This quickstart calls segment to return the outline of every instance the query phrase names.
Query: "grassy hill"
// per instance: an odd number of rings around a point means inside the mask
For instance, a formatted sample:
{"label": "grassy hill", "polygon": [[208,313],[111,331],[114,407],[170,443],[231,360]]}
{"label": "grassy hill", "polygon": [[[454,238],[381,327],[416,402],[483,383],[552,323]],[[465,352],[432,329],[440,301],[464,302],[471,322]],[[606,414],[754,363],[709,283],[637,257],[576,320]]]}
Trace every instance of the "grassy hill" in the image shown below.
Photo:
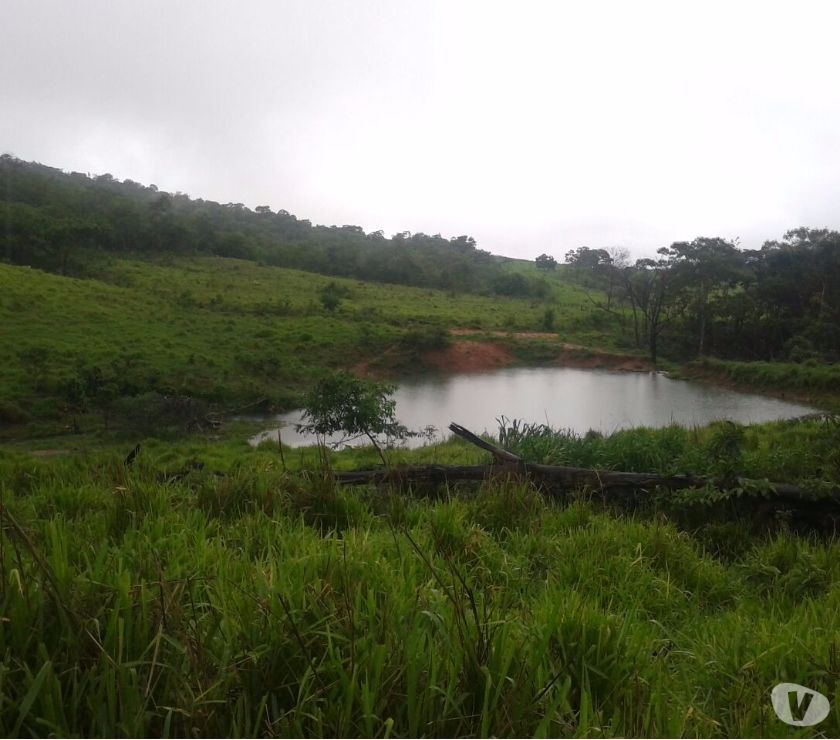
{"label": "grassy hill", "polygon": [[[545,331],[548,310],[557,340],[613,348],[617,338],[601,328],[602,317],[592,310],[580,288],[567,281],[552,281],[551,290],[542,300],[449,292],[336,278],[222,257],[183,257],[152,260],[111,258],[97,266],[95,278],[81,279],[61,276],[30,268],[0,264],[0,384],[7,423],[26,418],[56,417],[67,404],[68,388],[98,368],[115,387],[111,395],[130,396],[151,392],[189,396],[230,407],[263,399],[280,408],[294,403],[297,394],[320,371],[379,359],[382,374],[395,376],[422,363],[423,353],[446,344],[450,328],[470,329],[476,333]],[[321,300],[324,291],[336,295],[339,304],[329,311]]]}

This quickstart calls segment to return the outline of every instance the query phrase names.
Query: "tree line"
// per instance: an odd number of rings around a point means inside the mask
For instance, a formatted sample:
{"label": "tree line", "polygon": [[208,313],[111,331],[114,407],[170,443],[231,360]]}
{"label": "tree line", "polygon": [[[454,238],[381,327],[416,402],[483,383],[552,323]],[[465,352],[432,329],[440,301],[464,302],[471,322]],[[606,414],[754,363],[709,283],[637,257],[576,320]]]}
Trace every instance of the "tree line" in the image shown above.
{"label": "tree line", "polygon": [[273,265],[344,277],[456,291],[483,292],[524,296],[545,295],[546,282],[508,272],[502,259],[478,248],[474,239],[466,234],[450,238],[404,231],[387,238],[382,231],[365,232],[360,226],[317,226],[288,212],[261,205],[252,210],[241,203],[222,204],[178,193],[172,194],[129,180],[120,181],[109,174],[94,176],[61,170],[2,154],[0,164],[0,260],[28,265],[63,274],[82,274],[99,252],[145,255],[213,255],[253,260]]}
{"label": "tree line", "polygon": [[740,249],[737,243],[720,238],[702,237],[658,249],[657,259],[645,258],[631,263],[627,249],[592,249],[584,246],[566,253],[565,260],[584,283],[599,288],[599,296],[589,298],[599,308],[611,316],[639,348],[645,348],[654,363],[662,352],[677,360],[712,355],[727,359],[837,362],[840,358],[840,233],[825,229],[799,228],[788,232],[779,240],[768,241],[758,250]]}

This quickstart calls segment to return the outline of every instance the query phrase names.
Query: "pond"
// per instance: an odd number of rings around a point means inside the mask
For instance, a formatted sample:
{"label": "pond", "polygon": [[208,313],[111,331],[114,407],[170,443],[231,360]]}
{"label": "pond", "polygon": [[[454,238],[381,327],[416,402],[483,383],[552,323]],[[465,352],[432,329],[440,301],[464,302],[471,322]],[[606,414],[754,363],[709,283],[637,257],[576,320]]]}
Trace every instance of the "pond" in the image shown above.
{"label": "pond", "polygon": [[[591,429],[607,434],[618,429],[639,426],[661,427],[674,423],[686,426],[701,426],[717,420],[726,419],[746,424],[797,417],[819,411],[813,408],[758,395],[741,393],[725,388],[673,379],[661,373],[640,373],[556,367],[525,368],[519,367],[481,373],[428,377],[403,381],[395,394],[397,419],[413,432],[432,426],[437,429],[436,440],[448,438],[448,424],[453,421],[477,433],[486,431],[495,436],[498,430],[496,419],[503,416],[533,423],[546,423],[555,428],[569,429],[582,434]],[[279,427],[284,445],[297,446],[316,443],[314,438],[297,432],[294,425],[302,420],[300,410],[266,418],[271,427],[249,440],[255,445],[268,439],[276,441]],[[429,437],[414,437],[405,442],[410,447],[429,443]]]}

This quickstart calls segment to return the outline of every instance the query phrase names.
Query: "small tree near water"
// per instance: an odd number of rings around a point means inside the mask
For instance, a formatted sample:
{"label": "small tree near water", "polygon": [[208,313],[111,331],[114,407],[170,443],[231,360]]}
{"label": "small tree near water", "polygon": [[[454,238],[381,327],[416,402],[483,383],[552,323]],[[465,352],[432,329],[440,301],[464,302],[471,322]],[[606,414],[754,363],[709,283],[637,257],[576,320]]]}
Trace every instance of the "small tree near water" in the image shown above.
{"label": "small tree near water", "polygon": [[366,436],[377,450],[383,463],[387,465],[380,446],[381,438],[402,439],[409,435],[406,428],[398,423],[394,414],[395,402],[391,397],[396,389],[395,385],[357,378],[348,372],[339,371],[320,379],[304,399],[303,423],[297,426],[299,431],[326,436],[343,431],[348,438]]}

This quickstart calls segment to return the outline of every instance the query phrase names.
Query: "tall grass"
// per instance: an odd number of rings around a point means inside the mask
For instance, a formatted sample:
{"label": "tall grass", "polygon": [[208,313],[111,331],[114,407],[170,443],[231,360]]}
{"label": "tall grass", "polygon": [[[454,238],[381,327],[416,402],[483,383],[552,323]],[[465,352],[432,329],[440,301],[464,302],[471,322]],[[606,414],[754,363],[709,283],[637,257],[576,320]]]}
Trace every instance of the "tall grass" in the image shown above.
{"label": "tall grass", "polygon": [[[745,520],[728,523],[744,547],[731,558],[716,558],[703,541],[659,516],[608,513],[581,498],[560,505],[522,483],[487,483],[477,490],[441,491],[432,499],[397,490],[336,489],[327,473],[286,472],[267,451],[253,451],[240,463],[172,475],[173,450],[149,444],[130,471],[116,453],[38,462],[11,455],[0,458],[2,529],[0,540],[0,732],[7,735],[178,736],[571,736],[810,736],[778,722],[769,704],[769,690],[781,680],[803,683],[837,700],[837,636],[840,625],[840,542],[785,532],[755,537]],[[611,460],[618,466],[653,463],[645,431],[637,440],[560,435],[546,454],[572,462]],[[696,437],[706,447],[713,432],[664,432],[677,453],[687,455]],[[817,730],[828,735],[840,733],[840,714],[833,713]],[[192,459],[196,450],[186,446],[176,455]]]}
{"label": "tall grass", "polygon": [[789,391],[807,392],[811,391],[825,393],[836,402],[840,385],[840,364],[820,363],[811,360],[802,363],[784,362],[748,362],[726,361],[708,358],[688,363],[683,372],[690,377],[694,375],[720,377],[748,386]]}
{"label": "tall grass", "polygon": [[499,421],[498,440],[505,448],[531,462],[639,472],[680,473],[717,476],[729,473],[744,477],[794,482],[819,479],[840,482],[840,424],[835,417],[773,422],[761,425],[744,426],[728,421],[714,423],[702,428],[673,425],[661,428],[637,428],[617,431],[606,436],[594,431],[582,435],[570,430],[555,429],[543,424],[530,424],[501,417]]}

